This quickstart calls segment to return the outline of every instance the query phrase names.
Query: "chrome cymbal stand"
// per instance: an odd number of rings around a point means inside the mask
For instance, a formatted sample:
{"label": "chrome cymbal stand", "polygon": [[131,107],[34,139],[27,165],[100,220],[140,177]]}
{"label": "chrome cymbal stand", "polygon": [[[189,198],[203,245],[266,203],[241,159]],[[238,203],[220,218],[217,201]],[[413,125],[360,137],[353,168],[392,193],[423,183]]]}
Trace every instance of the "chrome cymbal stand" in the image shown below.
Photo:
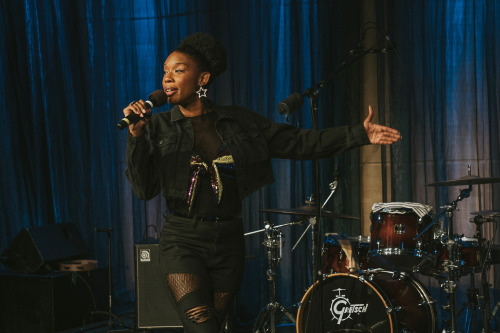
{"label": "chrome cymbal stand", "polygon": [[449,311],[450,315],[450,333],[458,333],[457,317],[456,298],[457,287],[460,276],[461,262],[460,248],[461,244],[459,242],[458,238],[453,236],[453,213],[457,208],[458,202],[469,197],[472,190],[472,185],[471,183],[467,189],[460,189],[460,194],[456,200],[444,206],[448,219],[448,227],[446,241],[442,243],[446,244],[449,256],[449,260],[445,260],[443,266],[448,273],[446,281],[441,284],[441,288],[448,294],[448,303],[443,308]]}
{"label": "chrome cymbal stand", "polygon": [[446,332],[453,333],[458,333],[457,319],[456,298],[457,287],[460,276],[460,245],[458,240],[453,237],[449,237],[444,243],[448,249],[449,259],[444,261],[443,266],[447,274],[447,278],[440,286],[448,295],[448,303],[443,306],[443,309],[450,313],[449,326],[451,330],[446,330]]}
{"label": "chrome cymbal stand", "polygon": [[276,300],[276,285],[277,269],[282,257],[283,237],[282,231],[277,229],[286,225],[297,224],[294,222],[275,227],[268,223],[267,221],[264,230],[266,238],[262,244],[267,248],[268,268],[266,275],[268,282],[269,298],[269,302],[263,310],[259,314],[252,331],[254,333],[276,333],[276,328],[277,320],[284,315],[290,319],[295,324],[295,317],[281,305]]}
{"label": "chrome cymbal stand", "polygon": [[[480,281],[478,299],[478,306],[481,310],[483,328],[481,333],[491,333],[491,324],[492,314],[490,304],[489,285],[486,276],[486,270],[490,264],[489,260],[491,245],[485,246],[485,240],[483,239],[482,228],[482,224],[486,222],[494,222],[494,219],[479,215],[469,221],[476,224],[476,234],[475,236],[478,240],[479,258],[479,265]],[[473,276],[476,271],[475,269],[471,274]]]}
{"label": "chrome cymbal stand", "polygon": [[[292,253],[310,228],[311,228],[311,241],[312,239],[311,248],[311,261],[313,264],[312,270],[312,274],[313,282],[315,281],[317,276],[321,276],[322,273],[317,271],[314,263],[316,263],[319,247],[317,244],[316,230],[315,225],[316,227],[317,220],[316,215],[308,218],[309,225],[308,226],[301,235],[293,247],[292,246]],[[321,207],[322,211],[324,208],[336,191],[338,185],[338,181],[334,180],[333,182],[329,184],[330,194]],[[313,198],[309,203],[314,203]]]}
{"label": "chrome cymbal stand", "polygon": [[442,308],[450,313],[449,325],[451,330],[445,330],[449,333],[459,333],[457,325],[456,293],[458,281],[460,277],[460,247],[459,240],[453,236],[453,213],[457,208],[458,202],[469,197],[472,190],[472,184],[469,184],[468,189],[460,189],[460,193],[456,200],[441,207],[446,209],[439,214],[437,218],[433,221],[418,235],[414,238],[415,240],[419,238],[436,222],[445,214],[448,218],[448,227],[445,235],[442,236],[441,243],[447,247],[449,259],[444,261],[443,266],[447,274],[447,278],[440,286],[448,295],[448,303]]}

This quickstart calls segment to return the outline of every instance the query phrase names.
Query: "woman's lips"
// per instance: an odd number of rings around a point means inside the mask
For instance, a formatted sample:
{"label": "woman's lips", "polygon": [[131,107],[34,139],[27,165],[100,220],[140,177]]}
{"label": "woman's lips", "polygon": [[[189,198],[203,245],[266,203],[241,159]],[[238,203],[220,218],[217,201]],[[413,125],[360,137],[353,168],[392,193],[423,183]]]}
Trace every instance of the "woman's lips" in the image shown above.
{"label": "woman's lips", "polygon": [[169,97],[170,97],[176,93],[177,89],[171,88],[169,88],[165,90],[165,92],[168,98]]}

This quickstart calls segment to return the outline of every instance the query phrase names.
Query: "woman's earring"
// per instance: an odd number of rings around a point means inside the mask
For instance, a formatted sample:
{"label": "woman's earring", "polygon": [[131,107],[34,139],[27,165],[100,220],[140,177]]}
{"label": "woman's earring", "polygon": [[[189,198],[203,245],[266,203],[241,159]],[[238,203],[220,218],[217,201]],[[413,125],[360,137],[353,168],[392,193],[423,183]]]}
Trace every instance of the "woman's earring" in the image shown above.
{"label": "woman's earring", "polygon": [[205,97],[205,98],[207,97],[206,92],[207,94],[208,89],[203,88],[203,86],[204,85],[200,84],[199,89],[195,92],[197,93],[199,98]]}

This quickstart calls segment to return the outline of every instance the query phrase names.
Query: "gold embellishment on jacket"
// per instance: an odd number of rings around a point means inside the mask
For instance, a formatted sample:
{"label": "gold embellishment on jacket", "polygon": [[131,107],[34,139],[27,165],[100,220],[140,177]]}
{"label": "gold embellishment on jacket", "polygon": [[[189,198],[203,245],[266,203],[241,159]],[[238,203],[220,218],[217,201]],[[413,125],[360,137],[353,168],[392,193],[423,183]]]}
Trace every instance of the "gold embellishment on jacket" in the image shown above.
{"label": "gold embellishment on jacket", "polygon": [[216,197],[217,203],[221,203],[220,202],[222,198],[223,188],[219,170],[219,166],[223,165],[226,166],[231,167],[231,164],[234,165],[234,161],[232,155],[226,155],[220,156],[213,160],[210,167],[202,159],[199,155],[195,156],[192,156],[190,161],[191,169],[194,171],[190,180],[190,185],[188,193],[187,203],[189,204],[189,211],[191,211],[192,207],[197,191],[199,176],[201,174],[208,173],[210,174],[211,184],[212,189]]}

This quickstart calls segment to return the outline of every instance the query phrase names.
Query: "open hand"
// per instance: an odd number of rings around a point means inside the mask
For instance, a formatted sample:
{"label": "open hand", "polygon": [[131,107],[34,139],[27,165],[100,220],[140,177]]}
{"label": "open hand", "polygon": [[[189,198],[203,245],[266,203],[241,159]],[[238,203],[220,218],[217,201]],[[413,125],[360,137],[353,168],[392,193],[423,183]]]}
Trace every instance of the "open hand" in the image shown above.
{"label": "open hand", "polygon": [[363,124],[365,128],[366,132],[371,144],[391,144],[397,142],[402,139],[402,138],[398,130],[385,126],[374,124],[371,121],[374,114],[373,110],[371,106],[369,106],[369,113]]}

